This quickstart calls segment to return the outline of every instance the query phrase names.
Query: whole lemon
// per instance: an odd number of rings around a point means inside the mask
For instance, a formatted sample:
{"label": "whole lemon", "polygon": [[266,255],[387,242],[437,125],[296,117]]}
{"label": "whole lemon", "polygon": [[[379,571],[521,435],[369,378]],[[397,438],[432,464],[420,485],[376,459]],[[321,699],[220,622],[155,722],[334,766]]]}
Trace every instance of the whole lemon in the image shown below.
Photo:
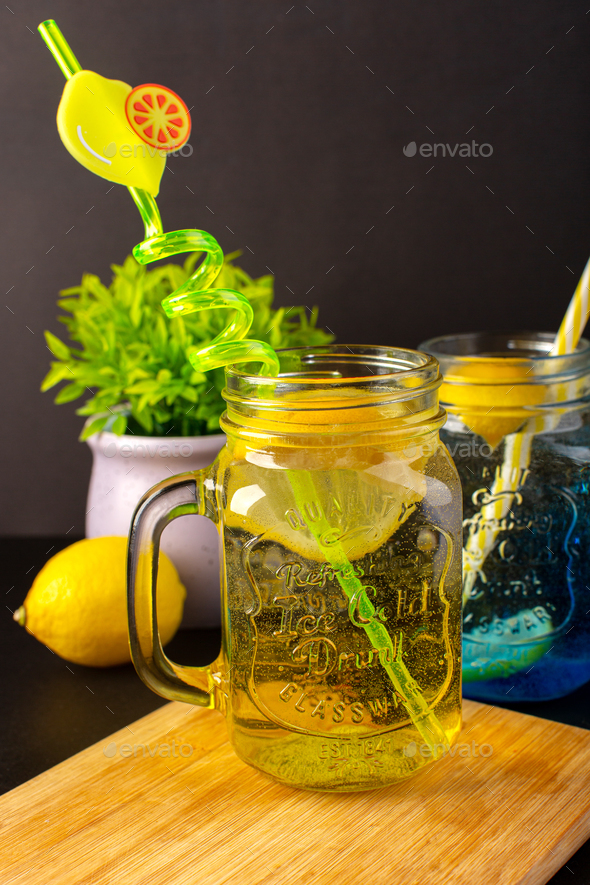
{"label": "whole lemon", "polygon": [[[128,641],[126,575],[127,537],[100,537],[77,542],[53,556],[39,572],[23,604],[14,614],[14,619],[45,645],[66,660],[87,666],[104,667],[127,663],[131,660]],[[186,591],[173,564],[164,554],[160,553],[158,575],[158,624],[162,643],[166,644],[174,636],[181,622]]]}

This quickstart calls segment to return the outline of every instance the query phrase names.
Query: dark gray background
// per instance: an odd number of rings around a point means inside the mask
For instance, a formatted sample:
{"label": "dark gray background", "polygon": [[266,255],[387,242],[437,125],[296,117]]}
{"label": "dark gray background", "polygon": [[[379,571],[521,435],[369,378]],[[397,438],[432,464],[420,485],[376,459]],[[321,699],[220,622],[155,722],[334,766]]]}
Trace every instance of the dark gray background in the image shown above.
{"label": "dark gray background", "polygon": [[[65,80],[35,30],[40,20],[55,17],[84,67],[130,83],[163,82],[193,106],[192,158],[169,160],[159,199],[165,228],[202,227],[216,236],[226,251],[249,247],[243,263],[252,274],[276,273],[277,303],[319,304],[321,319],[345,342],[414,345],[429,335],[487,327],[556,329],[590,249],[589,135],[590,19],[585,3],[550,0],[475,2],[310,0],[310,7],[289,2],[210,0],[39,2],[11,1],[1,12],[2,196],[2,337],[0,533],[7,535],[83,533],[84,504],[90,468],[90,452],[76,440],[83,420],[74,415],[75,404],[57,406],[37,389],[49,362],[42,329],[60,330],[55,303],[58,290],[77,283],[85,270],[110,278],[109,264],[121,261],[143,235],[139,217],[125,189],[111,186],[76,164],[59,141],[54,119]],[[410,141],[454,143],[472,140],[493,145],[491,158],[405,158],[401,148]]]}

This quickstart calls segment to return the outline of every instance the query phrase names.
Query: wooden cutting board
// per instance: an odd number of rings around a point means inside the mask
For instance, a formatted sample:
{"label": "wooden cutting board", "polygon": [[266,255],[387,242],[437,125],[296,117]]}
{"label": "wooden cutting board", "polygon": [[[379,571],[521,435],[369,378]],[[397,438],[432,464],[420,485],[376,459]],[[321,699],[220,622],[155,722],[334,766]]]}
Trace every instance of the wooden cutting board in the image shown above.
{"label": "wooden cutting board", "polygon": [[[472,702],[464,702],[464,726],[457,753],[395,787],[367,793],[325,794],[292,790],[268,780],[235,757],[228,743],[225,723],[219,714],[176,703],[171,703],[1,797],[0,882],[33,885],[189,885],[331,883],[374,885],[472,885],[482,882],[527,885],[545,883],[590,835],[590,732]],[[135,757],[125,758],[125,745],[140,747]]]}

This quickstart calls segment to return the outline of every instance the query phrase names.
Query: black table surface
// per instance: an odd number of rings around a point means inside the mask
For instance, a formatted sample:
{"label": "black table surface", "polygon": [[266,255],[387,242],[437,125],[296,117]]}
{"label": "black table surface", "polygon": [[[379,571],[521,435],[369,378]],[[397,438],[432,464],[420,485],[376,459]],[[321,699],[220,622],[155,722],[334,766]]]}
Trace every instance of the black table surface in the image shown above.
{"label": "black table surface", "polygon": [[[3,675],[0,681],[0,707],[3,711],[0,738],[0,792],[8,791],[165,704],[166,700],[154,694],[142,683],[131,665],[104,669],[88,668],[66,662],[37,641],[12,621],[12,613],[22,603],[35,576],[49,557],[75,540],[71,538],[0,538],[2,570],[1,591],[5,604],[0,630],[3,654]],[[504,704],[507,708],[590,730],[590,687],[589,683],[568,697],[553,701],[533,704]],[[187,665],[204,665],[216,658],[220,647],[220,630],[188,629],[179,631],[166,650],[171,659]],[[590,844],[589,840],[550,881],[552,885],[590,885]]]}

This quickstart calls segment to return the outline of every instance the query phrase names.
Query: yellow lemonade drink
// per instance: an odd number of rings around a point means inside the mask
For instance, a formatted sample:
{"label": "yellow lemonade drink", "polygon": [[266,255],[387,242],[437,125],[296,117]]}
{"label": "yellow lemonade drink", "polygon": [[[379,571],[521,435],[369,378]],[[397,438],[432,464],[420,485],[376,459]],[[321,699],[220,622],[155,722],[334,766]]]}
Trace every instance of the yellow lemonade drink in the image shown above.
{"label": "yellow lemonade drink", "polygon": [[354,790],[382,786],[408,776],[446,752],[460,729],[460,491],[454,467],[437,433],[441,418],[437,403],[422,418],[424,424],[416,429],[407,402],[373,406],[369,395],[349,391],[350,403],[342,396],[298,391],[292,412],[283,400],[283,412],[270,418],[259,409],[250,410],[248,418],[228,400],[228,414],[223,423],[229,442],[217,465],[216,482],[223,490],[223,536],[225,567],[226,657],[231,663],[227,704],[232,740],[238,755],[278,780],[302,787],[325,790]]}

